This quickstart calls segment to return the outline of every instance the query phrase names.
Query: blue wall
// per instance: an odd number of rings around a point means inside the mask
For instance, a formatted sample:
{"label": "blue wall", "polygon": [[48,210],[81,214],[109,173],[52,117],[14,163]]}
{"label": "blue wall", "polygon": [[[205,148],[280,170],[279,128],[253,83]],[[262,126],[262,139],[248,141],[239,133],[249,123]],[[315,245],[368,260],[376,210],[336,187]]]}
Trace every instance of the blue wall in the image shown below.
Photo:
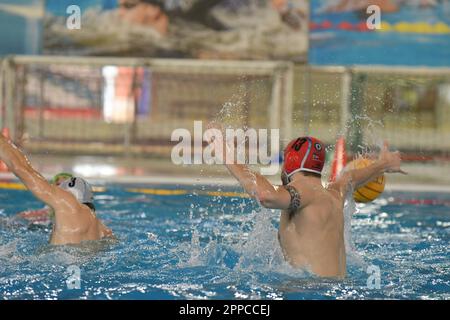
{"label": "blue wall", "polygon": [[[37,16],[39,6],[43,6],[43,1],[39,0],[0,0],[0,55],[15,54],[38,54],[41,52],[42,36],[43,32],[42,19]],[[30,7],[24,13],[18,12],[14,9],[21,9],[24,7]]]}

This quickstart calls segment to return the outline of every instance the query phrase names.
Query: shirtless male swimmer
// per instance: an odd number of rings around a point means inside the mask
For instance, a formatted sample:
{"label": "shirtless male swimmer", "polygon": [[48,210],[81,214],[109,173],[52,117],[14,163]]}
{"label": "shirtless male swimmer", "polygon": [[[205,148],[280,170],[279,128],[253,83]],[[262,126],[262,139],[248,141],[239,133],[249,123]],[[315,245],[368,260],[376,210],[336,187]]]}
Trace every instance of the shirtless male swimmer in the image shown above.
{"label": "shirtless male swimmer", "polygon": [[[343,278],[346,274],[346,256],[344,240],[344,203],[347,193],[386,172],[393,172],[406,173],[400,169],[401,160],[399,152],[389,152],[386,142],[377,160],[368,167],[361,169],[345,171],[333,182],[324,187],[320,178],[325,161],[325,145],[313,137],[300,137],[290,142],[284,151],[284,162],[282,170],[282,176],[283,186],[274,186],[262,175],[252,172],[246,165],[236,164],[226,164],[229,171],[240,183],[248,194],[259,201],[266,208],[282,210],[280,219],[279,232],[279,242],[286,260],[294,267],[308,269],[318,276],[326,277]],[[225,156],[233,150],[225,145]],[[224,143],[214,140],[216,150],[223,149],[215,143]]]}
{"label": "shirtless male swimmer", "polygon": [[84,180],[78,177],[74,177],[63,182],[58,186],[50,184],[44,177],[34,170],[28,160],[16,146],[2,135],[0,133],[0,158],[7,166],[25,185],[35,196],[54,210],[55,218],[50,243],[55,245],[72,244],[77,244],[83,241],[92,240],[98,240],[102,238],[112,236],[112,231],[103,225],[101,221],[95,216],[95,208],[93,204],[93,194],[90,185]]}

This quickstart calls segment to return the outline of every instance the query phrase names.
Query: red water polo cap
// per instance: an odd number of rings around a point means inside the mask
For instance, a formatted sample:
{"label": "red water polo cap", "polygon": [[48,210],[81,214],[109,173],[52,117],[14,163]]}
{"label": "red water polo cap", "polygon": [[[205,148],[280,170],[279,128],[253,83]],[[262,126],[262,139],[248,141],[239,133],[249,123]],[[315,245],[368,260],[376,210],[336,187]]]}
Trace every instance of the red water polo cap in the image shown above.
{"label": "red water polo cap", "polygon": [[290,142],[284,152],[284,159],[283,170],[288,178],[299,171],[303,171],[321,174],[323,168],[325,163],[325,146],[321,141],[313,137],[300,137]]}

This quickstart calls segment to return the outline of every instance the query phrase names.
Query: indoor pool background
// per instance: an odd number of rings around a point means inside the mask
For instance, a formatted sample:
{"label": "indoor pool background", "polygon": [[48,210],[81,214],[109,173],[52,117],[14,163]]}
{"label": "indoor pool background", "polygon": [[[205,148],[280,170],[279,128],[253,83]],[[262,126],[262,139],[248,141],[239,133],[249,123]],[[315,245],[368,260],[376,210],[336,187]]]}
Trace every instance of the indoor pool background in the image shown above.
{"label": "indoor pool background", "polygon": [[[204,195],[206,190],[218,191],[213,188],[198,187],[183,195],[158,195],[129,192],[122,186],[107,186],[106,191],[95,195],[98,215],[114,232],[119,241],[106,240],[75,246],[52,246],[48,244],[49,227],[32,225],[13,216],[19,211],[39,208],[43,205],[27,191],[15,190],[0,190],[0,299],[450,299],[450,255],[448,251],[450,236],[450,193],[384,193],[382,198],[369,205],[358,205],[359,212],[353,216],[350,229],[345,232],[348,240],[348,277],[344,280],[330,280],[317,278],[308,273],[293,269],[284,262],[277,241],[278,211],[261,210],[255,202],[245,198]],[[367,269],[371,264],[380,267],[380,289],[367,287],[368,276]],[[71,278],[68,269],[71,265],[80,268],[81,289],[69,289],[65,281]],[[347,213],[351,213],[354,203],[349,203]],[[155,186],[145,188],[169,188]]]}

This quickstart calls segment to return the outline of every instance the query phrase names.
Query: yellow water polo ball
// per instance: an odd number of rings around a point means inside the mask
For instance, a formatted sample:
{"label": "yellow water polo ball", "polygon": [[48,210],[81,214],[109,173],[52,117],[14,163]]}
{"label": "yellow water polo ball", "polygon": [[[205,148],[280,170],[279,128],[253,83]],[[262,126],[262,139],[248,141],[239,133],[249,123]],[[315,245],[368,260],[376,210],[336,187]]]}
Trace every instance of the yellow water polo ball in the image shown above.
{"label": "yellow water polo ball", "polygon": [[[379,197],[383,192],[385,188],[385,178],[384,173],[373,180],[368,182],[363,186],[359,188],[354,191],[353,196],[355,201],[361,203],[367,203],[372,201]],[[370,159],[364,158],[357,158],[348,164],[348,169],[360,169],[364,168],[368,166],[375,161]]]}

